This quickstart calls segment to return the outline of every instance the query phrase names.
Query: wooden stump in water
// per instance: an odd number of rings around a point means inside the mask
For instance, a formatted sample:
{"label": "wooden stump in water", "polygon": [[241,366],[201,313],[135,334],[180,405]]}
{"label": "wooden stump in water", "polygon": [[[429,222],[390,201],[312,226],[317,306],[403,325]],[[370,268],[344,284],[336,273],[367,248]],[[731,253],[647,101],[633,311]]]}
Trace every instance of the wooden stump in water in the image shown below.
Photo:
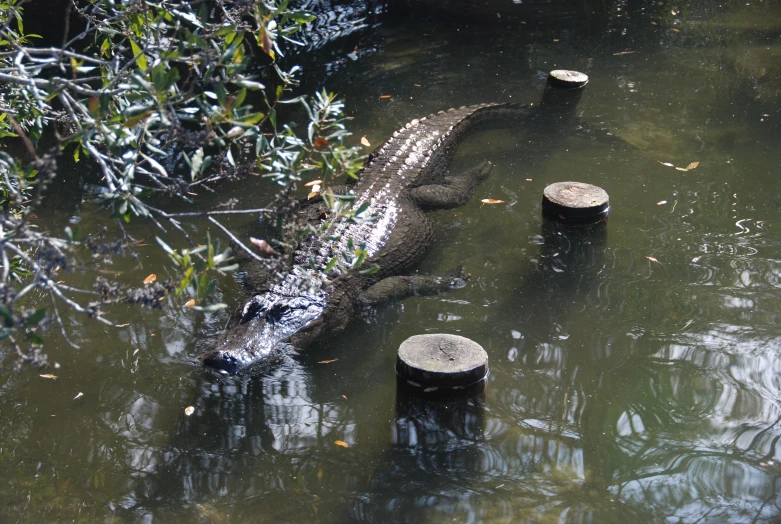
{"label": "wooden stump in water", "polygon": [[446,334],[429,334],[410,337],[402,343],[398,350],[396,370],[400,377],[410,385],[428,390],[434,390],[438,388],[463,388],[474,384],[482,380],[488,372],[488,356],[484,349],[474,341],[461,336]]}
{"label": "wooden stump in water", "polygon": [[606,217],[609,209],[609,198],[607,193],[600,187],[585,183],[569,181],[551,184],[544,189],[542,210],[548,217],[568,222],[579,223],[591,223],[599,221]]}
{"label": "wooden stump in water", "polygon": [[547,82],[550,85],[557,88],[570,89],[576,89],[585,87],[589,80],[588,76],[580,72],[568,70],[554,70],[549,73]]}

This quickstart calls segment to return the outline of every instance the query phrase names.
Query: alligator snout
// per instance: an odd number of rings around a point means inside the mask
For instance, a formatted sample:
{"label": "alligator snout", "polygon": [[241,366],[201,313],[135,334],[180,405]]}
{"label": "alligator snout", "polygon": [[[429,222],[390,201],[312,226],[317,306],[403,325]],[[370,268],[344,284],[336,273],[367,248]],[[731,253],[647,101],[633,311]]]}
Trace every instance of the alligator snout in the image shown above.
{"label": "alligator snout", "polygon": [[226,352],[218,351],[212,351],[212,352],[205,354],[201,359],[204,365],[232,375],[237,374],[242,367],[238,359]]}

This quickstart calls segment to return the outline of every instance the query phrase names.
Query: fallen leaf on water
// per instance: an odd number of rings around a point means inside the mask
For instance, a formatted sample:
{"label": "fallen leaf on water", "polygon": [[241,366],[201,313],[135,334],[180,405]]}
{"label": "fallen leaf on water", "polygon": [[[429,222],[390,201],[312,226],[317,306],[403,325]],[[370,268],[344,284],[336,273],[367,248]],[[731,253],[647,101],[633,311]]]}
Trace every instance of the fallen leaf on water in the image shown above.
{"label": "fallen leaf on water", "polygon": [[529,178],[524,179],[528,182],[530,182],[534,179]]}
{"label": "fallen leaf on water", "polygon": [[620,56],[632,54],[637,53],[637,51],[623,51],[621,52],[613,53],[613,56]]}
{"label": "fallen leaf on water", "polygon": [[644,257],[651,261],[658,264],[662,264],[657,259],[651,256]]}
{"label": "fallen leaf on water", "polygon": [[553,42],[559,42],[559,39],[553,39]]}
{"label": "fallen leaf on water", "polygon": [[320,137],[316,137],[313,142],[315,146],[316,147],[321,148],[326,146],[328,142],[327,139]]}
{"label": "fallen leaf on water", "polygon": [[319,194],[319,191],[311,191],[307,196],[307,200],[310,200],[315,197]]}
{"label": "fallen leaf on water", "polygon": [[696,263],[700,261],[698,260],[701,260],[702,256],[697,256],[692,259],[692,263]]}
{"label": "fallen leaf on water", "polygon": [[185,303],[184,306],[188,308],[194,308],[196,304],[196,303],[195,299],[191,299]]}
{"label": "fallen leaf on water", "polygon": [[673,32],[680,33],[680,30],[676,28],[673,28],[672,30]]}
{"label": "fallen leaf on water", "polygon": [[699,162],[693,162],[689,164],[686,169],[689,170],[695,169],[699,164]]}
{"label": "fallen leaf on water", "polygon": [[416,83],[412,84],[416,87],[421,87],[421,85]]}
{"label": "fallen leaf on water", "polygon": [[667,203],[667,201],[666,200],[662,200],[657,203],[657,205],[663,205]]}
{"label": "fallen leaf on water", "polygon": [[310,187],[316,185],[320,185],[322,184],[322,180],[318,179],[311,181],[303,185],[306,187]]}
{"label": "fallen leaf on water", "polygon": [[672,9],[671,12],[672,15],[676,15],[679,13],[674,9]]}
{"label": "fallen leaf on water", "polygon": [[674,164],[673,164],[669,162],[663,162],[659,161],[657,162],[665,166],[670,167],[675,167]]}
{"label": "fallen leaf on water", "polygon": [[367,138],[365,137],[367,136],[363,136],[360,140],[360,141],[363,146],[370,147],[371,145],[371,144]]}
{"label": "fallen leaf on water", "polygon": [[379,96],[380,99],[389,99],[393,96],[392,95],[384,94]]}
{"label": "fallen leaf on water", "polygon": [[329,360],[320,361],[317,363],[322,364],[327,364],[338,361],[340,359],[331,359]]}
{"label": "fallen leaf on water", "polygon": [[347,396],[345,395],[341,395],[343,399],[344,398],[346,400],[348,400]]}
{"label": "fallen leaf on water", "polygon": [[652,21],[651,24],[655,26],[657,25],[657,23]]}
{"label": "fallen leaf on water", "polygon": [[126,327],[132,324],[128,323],[124,323],[126,324],[121,324],[114,326],[117,328],[121,328]]}
{"label": "fallen leaf on water", "polygon": [[677,167],[676,165],[675,169],[679,171],[688,171],[688,169],[680,167]]}
{"label": "fallen leaf on water", "polygon": [[153,282],[157,280],[156,274],[150,274],[150,275],[146,277],[143,281],[143,282],[145,285]]}
{"label": "fallen leaf on water", "polygon": [[334,443],[339,446],[346,448],[350,447],[349,446],[346,442],[339,440],[335,440]]}
{"label": "fallen leaf on water", "polygon": [[73,400],[75,400],[80,398],[85,395],[81,392],[79,392],[74,398]]}
{"label": "fallen leaf on water", "polygon": [[185,415],[189,417],[190,416],[194,413],[195,409],[193,406],[187,406],[184,411]]}
{"label": "fallen leaf on water", "polygon": [[40,374],[39,376],[43,378],[55,380],[59,379],[58,378],[58,377],[52,374]]}
{"label": "fallen leaf on water", "polygon": [[267,241],[260,239],[255,238],[250,236],[250,242],[262,253],[268,255],[280,255]]}
{"label": "fallen leaf on water", "polygon": [[487,199],[483,199],[480,201],[484,204],[492,205],[504,203],[506,201],[502,200],[500,200],[488,198]]}

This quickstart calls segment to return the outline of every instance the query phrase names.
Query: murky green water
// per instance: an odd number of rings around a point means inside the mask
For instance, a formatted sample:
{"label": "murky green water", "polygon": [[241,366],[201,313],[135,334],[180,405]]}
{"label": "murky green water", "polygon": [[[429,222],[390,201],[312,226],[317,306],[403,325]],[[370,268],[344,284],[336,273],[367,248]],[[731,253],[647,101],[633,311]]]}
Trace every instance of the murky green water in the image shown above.
{"label": "murky green water", "polygon": [[[367,17],[366,28],[322,47],[310,71],[347,97],[356,135],[377,144],[410,119],[452,106],[494,101],[538,102],[548,70],[564,67],[586,72],[592,79],[578,106],[584,129],[558,140],[530,127],[481,133],[462,146],[455,169],[489,158],[496,168],[473,202],[459,209],[434,213],[438,239],[418,271],[434,275],[462,264],[472,276],[469,286],[448,295],[410,299],[356,319],[344,334],[295,356],[264,377],[227,378],[204,371],[194,359],[217,337],[227,313],[201,317],[166,305],[162,314],[129,308],[115,310],[112,318],[132,325],[113,332],[68,316],[81,350],[72,350],[50,332],[48,354],[61,365],[54,382],[29,369],[13,374],[7,350],[0,373],[0,521],[150,521],[667,522],[773,522],[781,518],[781,216],[778,194],[781,84],[781,10],[775,3],[752,2],[617,2],[601,5],[513,3],[464,15],[450,7]],[[432,332],[456,333],[479,341],[490,355],[491,372],[484,395],[455,403],[430,405],[397,393],[393,367],[396,348],[410,335]],[[574,233],[548,228],[541,218],[540,196],[545,185],[564,179],[598,184],[609,192],[612,208],[606,228]],[[97,230],[106,217],[78,195],[60,196],[41,223],[54,229],[80,212],[82,228]],[[138,260],[98,259],[100,268],[140,280],[151,272],[167,273],[159,248],[140,246]],[[216,202],[238,194],[246,204],[258,204],[267,186],[251,180],[214,198]],[[223,282],[224,299],[233,305],[243,296],[239,284]],[[151,241],[150,227],[139,222],[130,232]],[[506,204],[480,207],[480,198],[506,200]],[[609,130],[617,140],[604,140],[596,129]],[[90,283],[94,274],[73,275]]]}

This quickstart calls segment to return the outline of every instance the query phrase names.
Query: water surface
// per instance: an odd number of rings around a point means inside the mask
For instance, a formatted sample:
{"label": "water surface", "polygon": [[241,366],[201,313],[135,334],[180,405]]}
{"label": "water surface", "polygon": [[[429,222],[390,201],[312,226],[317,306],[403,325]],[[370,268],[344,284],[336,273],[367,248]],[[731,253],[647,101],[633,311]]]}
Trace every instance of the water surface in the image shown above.
{"label": "water surface", "polygon": [[[781,297],[781,215],[778,198],[781,9],[769,2],[630,2],[497,3],[495,7],[457,8],[455,2],[411,11],[353,4],[333,9],[351,30],[318,45],[306,70],[323,85],[345,96],[354,134],[377,145],[407,121],[448,107],[485,102],[538,103],[548,70],[569,67],[591,76],[578,108],[580,128],[559,137],[529,125],[478,134],[463,145],[452,167],[457,171],[487,159],[496,164],[493,173],[468,206],[434,213],[436,240],[418,272],[439,275],[461,264],[472,275],[468,287],[446,295],[413,298],[361,316],[342,335],[293,356],[264,376],[227,378],[203,370],[194,358],[217,338],[228,313],[199,316],[166,303],[162,313],[126,308],[113,310],[113,318],[132,325],[114,331],[67,316],[81,350],[73,350],[51,332],[47,351],[60,365],[57,382],[40,378],[34,369],[11,373],[12,356],[5,357],[0,375],[0,521],[174,521],[572,522],[773,522],[781,515]],[[396,349],[409,335],[451,332],[477,340],[489,353],[491,371],[484,394],[459,402],[429,405],[398,392],[393,367]],[[602,186],[611,196],[610,218],[601,228],[574,231],[554,227],[541,218],[541,193],[547,183],[574,179]],[[158,247],[139,247],[139,259],[98,258],[102,270],[122,272],[129,279],[170,272]],[[82,227],[98,229],[106,217],[82,194],[40,217],[52,229],[80,213]],[[253,179],[214,197],[216,202],[238,195],[247,206],[265,202],[269,184]],[[219,291],[230,305],[242,299],[241,286],[226,278]],[[151,240],[148,226],[138,223],[130,233]],[[501,206],[480,206],[482,197],[505,200]],[[88,285],[94,274],[73,275]]]}

